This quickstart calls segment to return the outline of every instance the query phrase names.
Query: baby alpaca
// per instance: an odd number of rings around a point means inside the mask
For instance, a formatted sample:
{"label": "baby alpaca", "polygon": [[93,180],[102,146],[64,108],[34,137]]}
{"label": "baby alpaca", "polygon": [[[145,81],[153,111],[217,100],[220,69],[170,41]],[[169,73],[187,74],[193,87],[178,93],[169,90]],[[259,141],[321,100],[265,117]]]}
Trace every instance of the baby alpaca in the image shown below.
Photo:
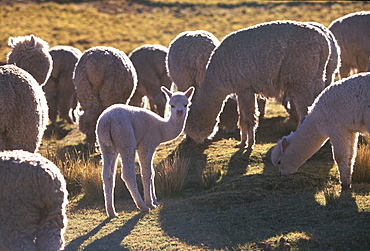
{"label": "baby alpaca", "polygon": [[[111,217],[116,215],[113,201],[117,160],[118,154],[120,154],[122,161],[122,178],[126,185],[137,207],[142,211],[148,211],[154,208],[159,204],[156,197],[154,183],[154,172],[152,164],[153,157],[157,147],[162,143],[170,141],[178,137],[183,131],[187,115],[188,107],[195,88],[191,87],[185,92],[177,92],[172,94],[166,87],[162,86],[161,89],[165,94],[167,101],[171,107],[171,114],[169,118],[165,119],[154,113],[144,108],[135,107],[123,104],[116,104],[109,107],[101,114],[98,120],[96,128],[97,141],[102,154],[103,164],[102,176],[105,199],[105,204],[107,215]],[[135,164],[135,152],[137,152],[140,164],[141,174],[144,191],[144,202],[138,190],[136,181]]]}
{"label": "baby alpaca", "polygon": [[351,188],[351,180],[354,162],[356,156],[358,133],[370,132],[370,73],[362,73],[339,81],[327,87],[316,99],[302,125],[293,133],[279,141],[272,151],[271,158],[273,164],[279,167],[280,173],[284,175],[296,172],[301,165],[320,149],[323,144],[330,138],[334,157],[338,167],[342,189],[345,190]]}

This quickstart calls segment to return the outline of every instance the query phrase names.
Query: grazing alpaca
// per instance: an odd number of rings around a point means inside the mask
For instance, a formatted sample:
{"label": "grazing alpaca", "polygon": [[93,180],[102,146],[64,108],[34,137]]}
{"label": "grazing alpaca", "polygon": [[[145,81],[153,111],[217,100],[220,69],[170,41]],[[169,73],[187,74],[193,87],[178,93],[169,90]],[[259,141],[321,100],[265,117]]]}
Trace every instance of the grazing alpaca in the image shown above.
{"label": "grazing alpaca", "polygon": [[86,50],[80,58],[75,67],[73,81],[76,89],[77,99],[81,106],[83,112],[77,117],[79,130],[86,135],[86,142],[90,145],[94,145],[96,140],[95,129],[96,123],[99,116],[103,110],[114,104],[123,103],[129,103],[130,99],[136,90],[137,82],[137,75],[134,66],[129,58],[124,52],[112,47],[98,46]]}
{"label": "grazing alpaca", "polygon": [[350,189],[351,185],[352,170],[356,155],[358,133],[370,132],[370,73],[361,73],[337,82],[327,87],[316,99],[309,113],[297,131],[287,136],[282,138],[272,150],[271,159],[273,164],[279,167],[280,173],[284,175],[296,172],[300,166],[322,147],[323,144],[330,138],[332,146],[334,158],[338,166],[342,190]]}
{"label": "grazing alpaca", "polygon": [[207,63],[214,48],[218,46],[220,42],[212,33],[202,30],[198,30],[194,31],[186,31],[179,34],[170,42],[169,48],[166,61],[166,65],[168,74],[179,90],[182,91],[186,90],[191,86],[195,87],[194,99],[195,99],[203,81]]}
{"label": "grazing alpaca", "polygon": [[235,92],[238,98],[239,118],[239,124],[241,135],[240,147],[248,146],[252,150],[255,143],[255,133],[258,126],[258,112],[256,99],[258,94],[262,94],[267,98],[272,97],[280,99],[286,94],[294,104],[301,124],[307,112],[307,107],[311,105],[316,96],[325,88],[324,80],[326,67],[329,57],[329,42],[326,36],[320,29],[304,23],[289,21],[278,21],[261,24],[234,32],[225,37],[219,46],[215,48],[208,63],[201,89],[191,107],[187,121],[185,131],[186,135],[199,143],[203,143],[205,139],[213,133],[226,96]]}
{"label": "grazing alpaca", "polygon": [[[106,109],[100,116],[98,120],[96,129],[97,141],[102,154],[103,164],[102,176],[104,184],[104,189],[106,212],[109,217],[116,215],[113,200],[117,159],[119,153],[122,160],[122,177],[137,207],[142,211],[147,211],[154,208],[159,204],[156,199],[154,183],[154,173],[152,163],[153,156],[158,146],[162,143],[170,141],[178,137],[183,130],[191,97],[194,91],[194,87],[190,87],[185,93],[177,92],[172,94],[168,89],[162,86],[162,90],[165,94],[171,109],[171,115],[168,119],[164,119],[153,112],[146,109],[122,104],[113,105]],[[144,202],[138,190],[136,181],[135,164],[135,151],[137,151],[141,169],[142,181],[144,189]]]}

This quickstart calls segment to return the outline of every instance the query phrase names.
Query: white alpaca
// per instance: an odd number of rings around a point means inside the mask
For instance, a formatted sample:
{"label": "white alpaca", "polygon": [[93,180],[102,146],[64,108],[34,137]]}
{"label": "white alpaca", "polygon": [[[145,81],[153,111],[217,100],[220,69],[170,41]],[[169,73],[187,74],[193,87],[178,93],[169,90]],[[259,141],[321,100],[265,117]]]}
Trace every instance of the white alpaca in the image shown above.
{"label": "white alpaca", "polygon": [[[158,115],[146,109],[122,104],[115,104],[106,109],[100,116],[97,123],[96,131],[97,139],[102,156],[103,162],[103,167],[102,174],[106,211],[109,217],[116,215],[114,204],[114,190],[117,159],[119,153],[122,161],[122,177],[137,207],[142,211],[148,211],[154,208],[159,204],[156,197],[154,183],[154,172],[152,164],[153,157],[157,147],[162,143],[170,141],[178,137],[183,131],[186,119],[189,104],[194,91],[194,87],[190,87],[187,91],[172,93],[162,85],[161,89],[165,94],[168,102],[171,107],[171,114],[168,119],[164,119]],[[144,202],[138,190],[136,181],[135,164],[135,152],[137,152],[140,164],[141,174],[144,191]]]}
{"label": "white alpaca", "polygon": [[273,164],[279,167],[280,173],[284,175],[296,172],[300,166],[322,147],[323,144],[330,138],[332,146],[334,158],[338,166],[342,190],[350,189],[351,185],[351,180],[354,162],[356,155],[358,132],[363,133],[370,130],[370,73],[358,74],[338,82],[327,87],[316,99],[302,125],[293,133],[288,136],[282,138],[272,150],[271,159]]}

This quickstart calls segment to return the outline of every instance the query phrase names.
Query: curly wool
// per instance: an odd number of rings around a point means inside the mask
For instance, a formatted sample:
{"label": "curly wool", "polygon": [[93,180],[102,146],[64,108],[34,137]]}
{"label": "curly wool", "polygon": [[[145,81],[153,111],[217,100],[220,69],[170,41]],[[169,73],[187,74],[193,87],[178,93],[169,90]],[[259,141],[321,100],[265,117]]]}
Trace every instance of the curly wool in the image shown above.
{"label": "curly wool", "polygon": [[48,108],[45,96],[41,87],[33,77],[26,71],[14,65],[5,65],[0,67],[0,146],[0,150],[10,150],[21,149],[32,152],[36,152],[40,146],[42,138],[48,122]]}
{"label": "curly wool", "polygon": [[96,140],[95,132],[95,128],[97,120],[102,111],[113,104],[124,103],[128,103],[136,90],[137,82],[137,76],[136,71],[132,63],[125,53],[117,49],[111,47],[98,46],[89,49],[85,51],[77,63],[75,68],[73,81],[76,89],[77,99],[81,106],[83,114],[79,118],[79,127],[80,131],[86,134],[86,142],[90,144],[94,144]]}
{"label": "curly wool", "polygon": [[9,250],[37,250],[48,251],[62,250],[64,247],[64,240],[63,236],[67,223],[66,213],[67,193],[65,180],[57,167],[51,162],[37,153],[31,153],[20,150],[14,151],[5,151],[0,153],[0,181],[1,185],[0,194],[0,246]]}
{"label": "curly wool", "polygon": [[137,48],[128,55],[130,59],[135,67],[137,73],[138,81],[136,90],[130,101],[130,105],[142,107],[142,99],[145,95],[149,100],[151,110],[157,113],[164,118],[166,99],[164,95],[160,90],[160,86],[164,86],[170,90],[172,82],[167,74],[166,67],[166,59],[168,50],[165,46],[159,45],[146,44]]}
{"label": "curly wool", "polygon": [[369,61],[370,55],[370,11],[362,11],[360,12],[351,13],[333,21],[329,26],[330,31],[333,33],[341,50],[341,58],[340,77],[344,78],[349,76],[353,69],[356,73],[370,71],[370,65]]}
{"label": "curly wool", "polygon": [[221,42],[210,32],[202,30],[197,30],[195,31],[186,31],[179,34],[170,42],[168,56],[167,54],[166,65],[169,76],[176,85],[180,91],[184,91],[191,86],[195,87],[194,101],[196,98],[204,78],[206,67],[212,52]]}
{"label": "curly wool", "polygon": [[52,71],[52,58],[48,51],[49,47],[47,43],[43,40],[33,35],[28,36],[12,37],[9,38],[8,44],[12,49],[7,56],[7,60],[8,64],[14,64],[30,73],[37,81],[41,86],[45,84],[49,77]]}

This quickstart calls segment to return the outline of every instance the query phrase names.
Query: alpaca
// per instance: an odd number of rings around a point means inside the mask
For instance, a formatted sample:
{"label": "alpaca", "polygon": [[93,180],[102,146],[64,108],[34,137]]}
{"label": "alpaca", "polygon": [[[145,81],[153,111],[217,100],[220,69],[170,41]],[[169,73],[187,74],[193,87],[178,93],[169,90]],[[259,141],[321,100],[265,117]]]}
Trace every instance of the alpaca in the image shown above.
{"label": "alpaca", "polygon": [[190,110],[185,129],[185,133],[197,143],[203,143],[205,139],[215,131],[219,113],[222,108],[225,97],[233,92],[238,96],[239,116],[239,125],[241,129],[241,141],[238,146],[253,149],[255,142],[255,132],[258,125],[258,112],[256,98],[260,93],[267,98],[273,97],[279,99],[286,94],[293,102],[301,123],[307,113],[307,107],[312,104],[313,100],[325,87],[324,79],[326,66],[329,58],[329,42],[325,34],[319,28],[303,23],[291,21],[276,21],[261,24],[233,32],[224,38],[221,43],[213,52],[207,67],[202,85],[198,96],[193,103]]}
{"label": "alpaca", "polygon": [[20,68],[24,69],[34,77],[38,83],[42,86],[46,83],[50,76],[52,69],[53,64],[51,55],[48,51],[49,47],[47,43],[43,40],[33,35],[28,36],[10,37],[8,41],[8,46],[12,48],[11,52],[8,53],[7,58],[7,64],[14,64]]}
{"label": "alpaca", "polygon": [[166,67],[166,57],[169,49],[161,45],[154,45],[146,44],[137,48],[128,55],[136,70],[138,79],[137,88],[130,101],[130,105],[142,107],[142,99],[145,95],[149,100],[151,110],[157,113],[164,118],[166,99],[160,89],[161,85],[169,89],[170,89],[172,82],[167,74]]}
{"label": "alpaca", "polygon": [[200,87],[203,81],[207,63],[213,50],[221,43],[212,33],[202,30],[197,30],[195,31],[186,31],[179,34],[170,42],[168,54],[167,53],[166,65],[168,74],[179,90],[183,91],[187,89],[191,86],[195,87],[194,99],[196,99],[197,91]]}
{"label": "alpaca", "polygon": [[49,108],[49,118],[52,125],[56,126],[57,115],[59,114],[60,118],[65,120],[72,125],[75,121],[73,113],[77,106],[77,100],[76,93],[72,78],[75,65],[83,53],[78,49],[70,46],[54,46],[49,51],[52,57],[53,63],[53,69],[49,79],[43,87]]}
{"label": "alpaca", "polygon": [[[142,211],[148,211],[154,208],[159,204],[156,197],[154,183],[154,172],[152,164],[153,158],[157,147],[161,144],[172,140],[176,138],[182,133],[187,114],[189,104],[194,91],[194,87],[190,87],[187,91],[171,93],[166,87],[162,86],[161,90],[165,93],[168,103],[171,107],[171,114],[169,118],[165,119],[153,112],[146,109],[122,104],[116,104],[106,109],[100,116],[97,123],[96,131],[99,148],[102,154],[103,164],[102,176],[105,199],[106,212],[109,217],[116,215],[113,199],[114,195],[115,177],[118,153],[122,161],[122,179],[125,183],[138,209]],[[135,151],[137,152],[140,164],[141,174],[144,191],[144,202],[139,192],[136,181],[135,166]]]}
{"label": "alpaca", "polygon": [[129,103],[130,99],[135,91],[137,84],[137,75],[134,66],[125,53],[117,49],[111,47],[97,46],[89,49],[85,51],[77,63],[74,71],[74,75],[73,79],[77,95],[77,99],[81,106],[82,112],[78,119],[79,130],[86,135],[86,140],[87,144],[94,145],[96,140],[95,131],[96,122],[102,111],[113,104],[122,103]]}
{"label": "alpaca", "polygon": [[[9,64],[0,66],[0,114],[1,118],[0,123],[0,150],[10,150],[21,149],[32,152],[36,152],[40,146],[42,138],[48,122],[48,108],[45,96],[41,86],[49,77],[52,67],[52,60],[48,50],[48,46],[46,42],[32,35],[28,36],[15,38],[10,38],[8,43],[12,46],[12,50],[8,55]],[[29,74],[34,73],[36,76]],[[22,69],[17,66],[22,66]],[[10,64],[15,63],[16,65]]]}
{"label": "alpaca", "polygon": [[351,188],[351,180],[354,162],[356,155],[358,133],[370,132],[370,73],[361,73],[336,82],[325,89],[315,100],[307,116],[300,127],[293,133],[281,139],[273,149],[271,155],[272,163],[279,168],[281,174],[285,175],[293,173],[316,152],[317,152],[328,139],[331,141],[333,154],[338,167],[342,189],[345,190]]}
{"label": "alpaca", "polygon": [[[195,86],[195,92],[193,98],[195,100],[203,81],[208,61],[214,49],[221,43],[212,33],[202,30],[197,30],[195,31],[186,31],[179,34],[172,40],[170,44],[166,62],[167,71],[172,80],[180,91],[184,91],[191,86]],[[225,100],[225,111],[221,112],[219,128],[221,130],[225,130],[229,133],[235,132],[237,128],[237,104],[236,95],[233,95]]]}
{"label": "alpaca", "polygon": [[0,152],[0,181],[1,185],[0,194],[0,250],[48,250],[52,251],[64,249],[64,234],[67,223],[66,211],[67,199],[67,192],[65,180],[58,167],[48,160],[37,153],[32,153],[21,150],[15,150]]}
{"label": "alpaca", "polygon": [[329,26],[330,31],[333,33],[341,50],[341,58],[340,77],[345,78],[349,76],[352,69],[357,73],[362,72],[370,71],[370,64],[369,60],[370,56],[370,11],[362,11],[360,12],[351,13],[333,21]]}

